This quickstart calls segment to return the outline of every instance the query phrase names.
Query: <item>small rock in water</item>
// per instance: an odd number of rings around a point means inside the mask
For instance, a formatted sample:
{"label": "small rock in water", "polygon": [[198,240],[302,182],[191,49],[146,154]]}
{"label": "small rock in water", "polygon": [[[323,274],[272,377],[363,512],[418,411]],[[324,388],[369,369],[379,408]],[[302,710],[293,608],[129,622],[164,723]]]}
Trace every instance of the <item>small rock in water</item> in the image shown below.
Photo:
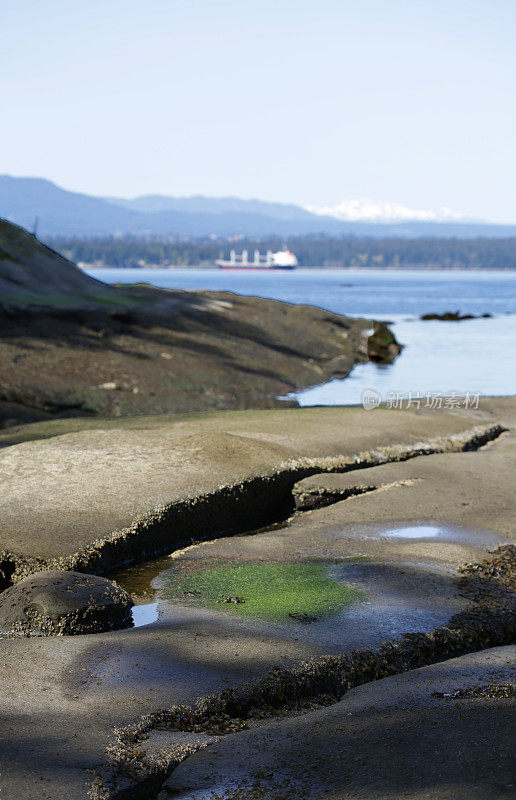
{"label": "small rock in water", "polygon": [[245,598],[236,596],[227,596],[215,601],[218,603],[227,603],[240,604],[245,603]]}
{"label": "small rock in water", "polygon": [[369,360],[375,363],[392,363],[401,352],[403,348],[397,341],[389,327],[389,323],[383,322],[374,322],[374,331],[367,339],[367,352]]}
{"label": "small rock in water", "polygon": [[458,311],[452,311],[441,313],[429,313],[420,316],[420,319],[424,321],[430,320],[445,321],[456,321],[469,320],[479,318],[491,318],[492,314],[488,313],[478,314],[480,315],[468,314],[462,314]]}
{"label": "small rock in water", "polygon": [[297,613],[293,612],[289,613],[289,617],[293,618],[305,624],[309,624],[318,620],[318,617],[309,615],[304,613]]}

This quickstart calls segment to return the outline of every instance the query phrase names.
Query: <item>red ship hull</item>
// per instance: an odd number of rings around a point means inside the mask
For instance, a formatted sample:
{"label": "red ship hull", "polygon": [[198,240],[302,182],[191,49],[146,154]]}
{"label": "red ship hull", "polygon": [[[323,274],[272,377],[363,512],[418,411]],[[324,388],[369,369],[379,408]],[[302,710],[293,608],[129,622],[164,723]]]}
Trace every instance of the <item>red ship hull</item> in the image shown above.
{"label": "red ship hull", "polygon": [[221,270],[242,271],[262,271],[267,272],[281,270],[292,270],[296,268],[293,266],[274,266],[270,267],[248,266],[220,266],[217,268]]}

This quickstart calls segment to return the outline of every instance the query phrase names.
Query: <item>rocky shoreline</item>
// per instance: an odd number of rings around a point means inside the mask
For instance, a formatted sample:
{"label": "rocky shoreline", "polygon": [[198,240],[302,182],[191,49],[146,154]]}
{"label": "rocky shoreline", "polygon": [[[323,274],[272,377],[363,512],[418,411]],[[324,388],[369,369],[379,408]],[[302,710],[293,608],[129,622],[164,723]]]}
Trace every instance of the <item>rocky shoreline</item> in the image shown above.
{"label": "rocky shoreline", "polygon": [[346,377],[355,364],[373,360],[378,363],[389,363],[402,351],[386,323],[340,316],[311,306],[302,306],[220,292],[162,290],[145,284],[109,286],[93,279],[23,230],[0,219],[0,429],[30,422],[67,417],[112,417],[244,408],[270,408],[296,404],[277,397],[338,377]]}
{"label": "rocky shoreline", "polygon": [[0,306],[0,410],[3,427],[39,420],[79,416],[124,416],[138,414],[177,413],[218,409],[285,406],[278,396],[329,380],[333,376],[345,377],[356,363],[367,361],[371,352],[375,360],[392,359],[399,351],[391,353],[395,346],[369,334],[370,321],[344,318],[313,308],[220,293],[162,291],[143,288],[123,289],[126,308],[66,309],[33,307],[22,310]]}

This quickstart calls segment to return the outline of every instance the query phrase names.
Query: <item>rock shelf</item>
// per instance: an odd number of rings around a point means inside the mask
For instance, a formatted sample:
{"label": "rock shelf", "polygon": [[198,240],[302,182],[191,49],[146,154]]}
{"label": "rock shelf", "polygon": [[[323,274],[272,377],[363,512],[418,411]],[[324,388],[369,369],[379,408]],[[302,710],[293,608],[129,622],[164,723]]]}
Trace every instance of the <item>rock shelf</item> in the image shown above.
{"label": "rock shelf", "polygon": [[[147,760],[137,745],[145,741],[151,731],[191,732],[219,737],[248,728],[250,722],[283,715],[300,714],[337,703],[353,688],[468,654],[513,643],[516,626],[516,584],[514,580],[516,569],[516,546],[504,546],[495,551],[494,556],[478,564],[464,566],[461,571],[467,576],[463,582],[464,592],[474,593],[476,601],[468,610],[451,618],[446,625],[427,634],[407,634],[402,640],[386,643],[377,650],[358,650],[339,657],[328,657],[320,661],[308,662],[290,670],[275,670],[260,680],[198,700],[194,706],[179,706],[147,715],[137,724],[117,731],[118,743],[110,748],[111,770],[99,776],[93,784],[92,796],[120,800],[126,797],[147,798],[158,789],[165,776],[193,753],[191,744],[186,750],[172,747],[161,751],[161,761]],[[181,788],[194,788],[173,778],[166,783],[161,800],[180,792]],[[213,777],[209,777],[208,787],[213,785]]]}
{"label": "rock shelf", "polygon": [[[53,437],[14,445],[0,452],[4,496],[0,499],[3,587],[23,577],[81,556],[81,568],[102,572],[180,548],[173,560],[215,558],[283,563],[324,563],[368,596],[331,622],[263,621],[232,615],[229,603],[210,609],[189,608],[175,602],[160,609],[159,619],[151,626],[72,636],[16,637],[0,640],[0,672],[3,749],[1,792],[12,798],[66,800],[149,800],[159,795],[189,798],[199,788],[197,766],[213,761],[213,776],[223,762],[226,743],[238,754],[264,732],[273,744],[292,731],[302,753],[316,723],[354,726],[348,705],[360,697],[381,709],[382,686],[403,686],[407,703],[417,703],[425,680],[434,719],[444,719],[453,740],[452,716],[455,703],[507,703],[511,697],[448,700],[431,696],[432,691],[451,692],[473,684],[473,659],[496,659],[514,635],[513,578],[513,484],[515,405],[511,399],[490,399],[477,412],[427,413],[350,409],[293,409],[180,418],[98,421],[72,432],[70,420],[52,423]],[[334,481],[337,492],[365,484],[373,489],[294,515],[292,488],[304,481],[315,487]],[[374,775],[375,748],[364,743],[357,755],[363,758],[363,773],[352,756],[345,784],[336,787],[331,800],[342,800],[359,775]],[[430,525],[448,533],[428,539],[381,536],[386,529]],[[458,796],[472,796],[467,774],[445,762]],[[405,788],[392,782],[375,789],[371,796],[399,800]],[[264,796],[280,800],[280,790],[264,759]],[[500,655],[500,680],[478,667],[478,685],[509,683]],[[328,726],[328,753],[346,745]],[[212,783],[206,790],[232,800],[231,787]],[[403,735],[403,715],[393,715],[391,736]],[[281,519],[286,524],[245,534],[265,521]],[[440,785],[430,800],[450,800]],[[423,778],[431,775],[420,755],[417,764]],[[497,738],[492,745],[495,758],[503,754]],[[288,771],[277,775],[284,788],[290,779]],[[251,779],[261,764],[248,760]],[[233,776],[247,788],[247,774]],[[468,720],[491,720],[481,712]],[[494,776],[502,787],[502,768]],[[311,799],[306,784],[300,794]]]}
{"label": "rock shelf", "polygon": [[[374,421],[378,424],[385,413],[390,427],[379,435],[380,444],[372,450],[353,451],[353,439],[342,446],[348,454],[330,455],[336,446],[333,425],[347,423],[347,418],[361,413],[355,409],[326,412],[325,437],[314,449],[325,455],[295,458],[295,448],[275,445],[276,434],[268,431],[257,437],[264,444],[256,449],[256,442],[234,434],[209,437],[177,437],[177,427],[199,429],[195,424],[178,426],[164,424],[157,442],[155,432],[138,431],[138,421],[131,421],[136,429],[114,435],[93,430],[15,446],[0,453],[0,475],[4,474],[6,491],[0,506],[5,528],[0,533],[0,565],[15,562],[14,581],[39,569],[66,569],[105,575],[126,566],[160,556],[194,541],[251,530],[287,517],[293,507],[292,487],[304,478],[318,472],[345,472],[431,454],[470,451],[498,438],[505,429],[500,423],[472,425],[467,418],[443,416],[443,425],[452,431],[447,434],[420,439],[417,435],[440,427],[438,414],[420,421],[416,416],[379,411]],[[314,436],[314,415],[303,410],[287,412],[270,412],[289,424],[293,437]],[[200,491],[180,492],[189,496],[174,500],[168,481],[177,482],[177,465],[183,462],[184,482],[200,483]],[[262,474],[230,480],[258,456]],[[54,486],[56,468],[59,473],[60,497],[56,504],[44,499]],[[394,443],[393,423],[401,422],[401,433],[413,442]],[[188,452],[201,453],[192,471]],[[227,482],[215,489],[205,485],[218,482],[218,472]],[[222,470],[208,459],[220,452]],[[142,466],[150,481],[142,483],[141,455],[147,463]],[[149,468],[155,459],[156,469],[151,476]],[[306,428],[295,433],[297,421]],[[93,468],[90,459],[97,457],[98,465]],[[41,498],[41,506],[34,507],[35,498]],[[241,427],[241,416],[234,427]]]}

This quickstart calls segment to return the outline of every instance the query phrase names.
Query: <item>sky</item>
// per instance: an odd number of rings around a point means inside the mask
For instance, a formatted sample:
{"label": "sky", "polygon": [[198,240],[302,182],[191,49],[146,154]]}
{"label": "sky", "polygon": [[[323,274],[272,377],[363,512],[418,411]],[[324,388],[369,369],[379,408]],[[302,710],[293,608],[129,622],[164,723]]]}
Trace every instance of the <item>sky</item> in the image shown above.
{"label": "sky", "polygon": [[444,206],[477,219],[516,223],[516,46],[516,0],[147,0],[24,0],[0,5],[0,173],[47,178],[70,190],[129,198],[142,194],[236,196],[329,207],[357,197],[392,202],[419,209]]}

